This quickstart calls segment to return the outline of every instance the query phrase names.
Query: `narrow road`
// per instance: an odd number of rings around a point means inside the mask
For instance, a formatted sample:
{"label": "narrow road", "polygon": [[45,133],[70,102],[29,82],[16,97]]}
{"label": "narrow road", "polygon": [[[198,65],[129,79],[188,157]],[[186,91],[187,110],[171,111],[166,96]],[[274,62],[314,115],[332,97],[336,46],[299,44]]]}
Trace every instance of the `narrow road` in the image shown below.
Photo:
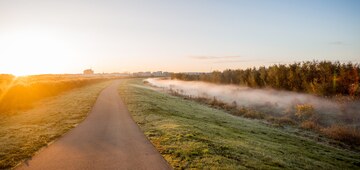
{"label": "narrow road", "polygon": [[117,90],[121,80],[116,80],[101,92],[92,110],[84,121],[68,133],[36,155],[30,160],[19,166],[18,169],[30,169],[39,170],[44,169],[48,170],[57,169],[61,170],[76,169],[154,169],[158,170],[163,169],[172,169],[168,164],[154,147],[147,139],[143,133],[139,128],[130,115],[126,107],[119,96]]}

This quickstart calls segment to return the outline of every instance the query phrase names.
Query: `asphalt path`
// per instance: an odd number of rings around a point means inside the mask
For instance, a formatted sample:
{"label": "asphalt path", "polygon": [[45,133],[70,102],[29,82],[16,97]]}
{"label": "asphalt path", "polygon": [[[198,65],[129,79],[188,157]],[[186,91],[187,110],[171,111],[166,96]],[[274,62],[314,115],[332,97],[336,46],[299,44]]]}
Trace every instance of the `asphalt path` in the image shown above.
{"label": "asphalt path", "polygon": [[133,120],[124,104],[118,94],[118,87],[122,80],[116,80],[102,91],[98,97],[96,102],[88,116],[83,122],[52,144],[42,150],[31,159],[21,165],[16,169],[34,169],[39,170],[44,169],[48,170],[57,169],[61,170],[76,169],[154,169],[158,170],[163,169],[172,169],[155,148],[148,140]]}

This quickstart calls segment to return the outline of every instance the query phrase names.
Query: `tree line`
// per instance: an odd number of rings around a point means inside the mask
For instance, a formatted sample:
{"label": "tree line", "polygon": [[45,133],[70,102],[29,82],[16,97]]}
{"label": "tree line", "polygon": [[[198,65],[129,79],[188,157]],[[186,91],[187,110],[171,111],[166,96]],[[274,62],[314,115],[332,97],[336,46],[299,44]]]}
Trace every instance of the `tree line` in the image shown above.
{"label": "tree line", "polygon": [[291,64],[277,64],[267,67],[263,66],[256,68],[256,67],[244,69],[234,69],[236,70],[229,69],[222,71],[214,71],[210,73],[193,74],[181,73],[175,73],[171,75],[171,79],[176,79],[188,81],[202,81],[220,84],[231,84],[256,88],[271,88],[280,90],[284,90],[308,93],[323,96],[345,95],[350,96],[359,96],[360,91],[359,87],[360,81],[359,74],[360,76],[360,68],[358,63],[350,63],[352,62],[345,63],[326,61],[307,61],[305,62],[298,62]]}

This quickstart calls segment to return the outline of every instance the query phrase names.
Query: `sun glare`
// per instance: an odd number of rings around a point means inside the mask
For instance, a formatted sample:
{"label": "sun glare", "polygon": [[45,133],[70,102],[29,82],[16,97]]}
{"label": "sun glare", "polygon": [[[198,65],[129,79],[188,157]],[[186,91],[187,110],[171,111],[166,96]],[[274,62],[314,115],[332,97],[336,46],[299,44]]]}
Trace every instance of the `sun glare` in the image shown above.
{"label": "sun glare", "polygon": [[17,76],[21,76],[35,74],[48,73],[52,73],[60,71],[61,66],[63,67],[71,58],[72,51],[61,37],[48,32],[42,31],[19,31],[7,34],[1,42],[7,44],[0,44],[2,46],[6,46],[7,48],[0,51],[0,56],[4,56],[4,62],[1,66],[7,73],[13,74]]}

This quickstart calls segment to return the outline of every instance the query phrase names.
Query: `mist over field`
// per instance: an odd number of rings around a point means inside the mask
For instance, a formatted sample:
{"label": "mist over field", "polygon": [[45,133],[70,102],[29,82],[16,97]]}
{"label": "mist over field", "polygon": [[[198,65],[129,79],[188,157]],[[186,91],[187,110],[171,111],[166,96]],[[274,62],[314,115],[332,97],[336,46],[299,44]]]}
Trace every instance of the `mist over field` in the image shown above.
{"label": "mist over field", "polygon": [[319,114],[326,115],[329,124],[335,123],[336,121],[343,122],[342,120],[337,120],[341,115],[341,119],[348,119],[349,116],[351,120],[345,120],[346,122],[358,125],[360,118],[359,114],[360,106],[359,102],[336,102],[336,101],[311,95],[287,91],[282,91],[271,89],[257,89],[233,85],[222,85],[202,82],[188,81],[175,80],[154,78],[146,79],[147,83],[148,82],[153,86],[173,91],[181,95],[188,96],[194,98],[202,98],[215,99],[230,105],[236,104],[237,108],[244,107],[250,107],[262,111],[266,113],[270,113],[274,116],[278,115],[280,116],[295,108],[296,105],[307,104],[311,105]]}

